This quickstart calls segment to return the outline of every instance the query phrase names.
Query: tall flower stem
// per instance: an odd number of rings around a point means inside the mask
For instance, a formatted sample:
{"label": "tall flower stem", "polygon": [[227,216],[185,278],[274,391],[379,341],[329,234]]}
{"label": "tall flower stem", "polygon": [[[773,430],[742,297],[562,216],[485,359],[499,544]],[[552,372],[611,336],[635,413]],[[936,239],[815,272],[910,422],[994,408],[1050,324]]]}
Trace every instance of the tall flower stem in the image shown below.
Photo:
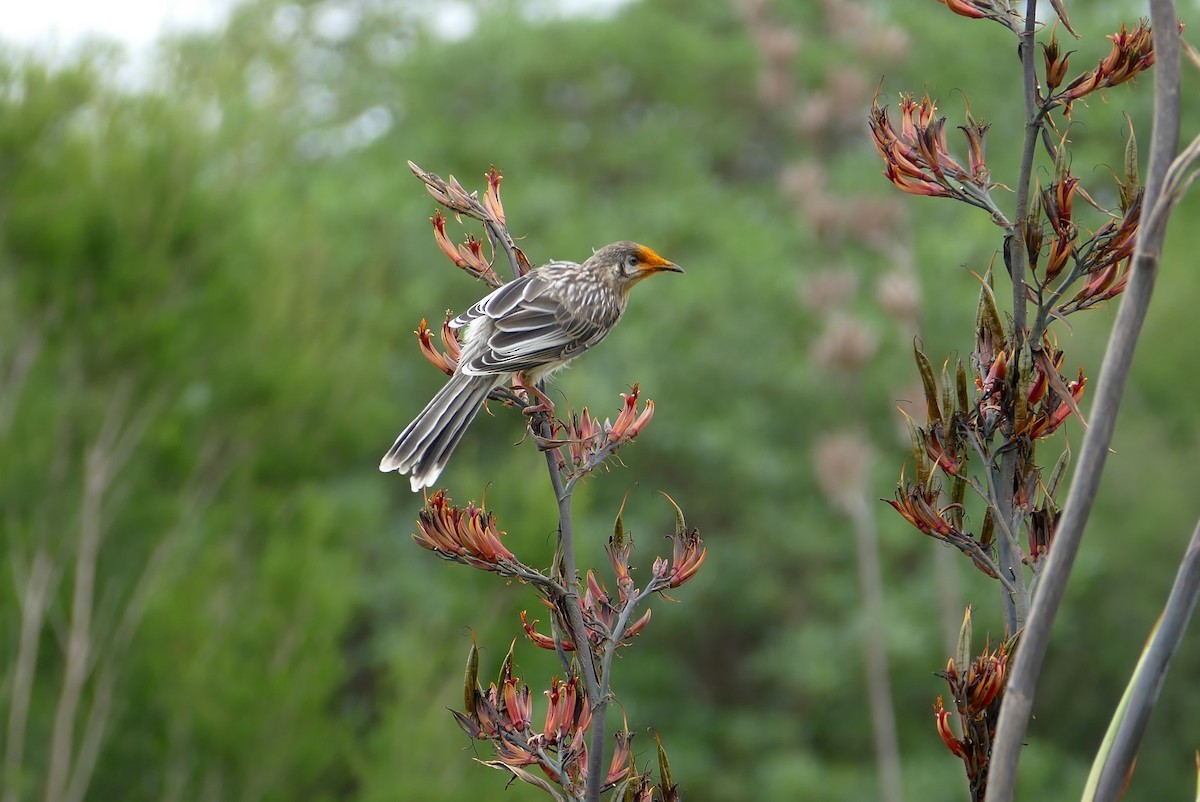
{"label": "tall flower stem", "polygon": [[1051,632],[1098,488],[1115,427],[1118,409],[1157,274],[1170,204],[1159,207],[1164,181],[1179,144],[1180,88],[1177,16],[1173,0],[1150,0],[1156,58],[1154,127],[1145,191],[1145,218],[1140,228],[1131,275],[1103,361],[1089,427],[1082,448],[1079,467],[1071,483],[1068,499],[1015,660],[998,723],[987,796],[989,802],[1009,802],[1013,799],[1020,750],[1032,711],[1036,680],[1041,671]]}
{"label": "tall flower stem", "polygon": [[[550,480],[556,498],[559,519],[558,530],[563,573],[562,584],[566,591],[562,600],[568,629],[575,646],[575,654],[579,662],[590,707],[594,710],[588,758],[587,802],[599,802],[603,781],[602,772],[605,730],[606,690],[602,690],[579,599],[572,510],[573,485],[569,488],[565,485],[558,466],[559,454],[558,449],[549,449],[545,453]],[[540,424],[540,435],[548,441],[552,434],[549,417],[545,415]],[[606,675],[603,679],[606,688],[608,679]]]}

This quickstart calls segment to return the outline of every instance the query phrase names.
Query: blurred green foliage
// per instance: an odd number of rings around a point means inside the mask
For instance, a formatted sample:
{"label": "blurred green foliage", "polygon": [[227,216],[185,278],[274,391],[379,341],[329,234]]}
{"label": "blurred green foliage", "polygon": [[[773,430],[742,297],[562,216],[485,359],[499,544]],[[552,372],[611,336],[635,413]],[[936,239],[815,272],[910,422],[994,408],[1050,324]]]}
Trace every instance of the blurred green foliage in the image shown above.
{"label": "blurred green foliage", "polygon": [[[436,253],[426,219],[435,206],[404,166],[407,159],[476,187],[490,164],[502,168],[509,224],[532,259],[576,258],[615,238],[643,240],[689,271],[642,287],[623,326],[554,388],[573,403],[616,413],[619,392],[638,380],[659,414],[618,468],[587,483],[577,496],[583,565],[603,565],[601,546],[620,502],[647,566],[673,516],[654,490],[668,490],[707,538],[709,563],[617,664],[616,691],[647,763],[655,756],[645,728],[658,729],[691,800],[862,799],[876,796],[852,536],[815,489],[814,438],[844,424],[846,392],[808,356],[818,327],[800,301],[802,279],[835,258],[875,271],[868,249],[828,253],[779,192],[779,171],[805,148],[795,132],[763,112],[754,92],[759,57],[730,5],[670,0],[634,2],[607,19],[555,17],[538,3],[478,2],[478,26],[462,39],[431,35],[418,5],[252,2],[238,6],[226,31],[165,41],[147,88],[135,93],[113,86],[122,54],[99,46],[56,68],[10,47],[0,55],[0,492],[5,547],[0,564],[0,715],[12,720],[25,598],[40,552],[51,569],[19,766],[0,785],[18,798],[43,796],[72,623],[79,544],[99,526],[87,676],[72,740],[81,748],[93,720],[101,727],[94,767],[74,762],[81,798],[104,800],[449,800],[498,797],[504,778],[471,763],[472,749],[444,709],[457,703],[469,629],[479,633],[487,673],[495,669],[532,594],[434,559],[408,542],[420,499],[374,464],[441,379],[420,357],[409,332],[483,292]],[[1180,208],[1106,481],[1044,677],[1023,766],[1029,799],[1072,799],[1164,593],[1195,513],[1185,481],[1198,455],[1194,345],[1196,202]],[[961,770],[936,737],[931,709],[943,660],[929,541],[881,513],[892,677],[909,799],[961,800]],[[1012,174],[1021,127],[1013,44],[998,27],[969,23],[932,4],[897,4],[886,11],[910,31],[910,58],[885,68],[884,92],[928,89],[954,121],[965,106],[994,123],[989,148],[996,181]],[[1000,243],[991,224],[970,210],[915,197],[904,207],[924,291],[925,347],[931,355],[969,350],[976,283]],[[555,521],[541,456],[521,438],[516,415],[482,416],[444,477],[459,502],[486,494],[515,551],[535,563],[549,560]],[[1180,798],[1190,785],[1200,699],[1187,680],[1200,669],[1200,648],[1181,653],[1153,722],[1129,799]],[[1146,131],[1150,80],[1077,111],[1075,171],[1100,188],[1123,147],[1123,110]],[[883,314],[861,304],[884,343],[852,400],[881,444],[896,444],[895,388],[912,380],[910,349]],[[866,135],[826,166],[841,191],[889,193]],[[1075,8],[1081,64],[1102,54],[1124,8],[1098,3]],[[1095,376],[1110,309],[1059,331],[1069,358]],[[799,84],[819,87],[849,58],[834,43],[805,41]],[[999,625],[994,588],[962,565],[965,594],[978,608],[976,631]],[[875,460],[875,495],[888,496],[906,453],[898,443]],[[553,660],[518,642],[519,668],[537,690],[556,669]],[[803,31],[817,4],[795,4],[779,13]],[[1200,129],[1200,110],[1188,108],[1184,132]],[[539,799],[531,789],[512,787],[509,799]]]}

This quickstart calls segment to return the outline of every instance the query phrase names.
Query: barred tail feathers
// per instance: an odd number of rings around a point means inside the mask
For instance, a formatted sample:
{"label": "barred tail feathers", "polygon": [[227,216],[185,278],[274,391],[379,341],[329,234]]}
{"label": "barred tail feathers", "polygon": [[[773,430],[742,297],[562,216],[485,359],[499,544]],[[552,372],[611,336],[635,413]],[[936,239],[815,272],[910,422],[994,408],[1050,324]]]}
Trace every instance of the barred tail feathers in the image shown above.
{"label": "barred tail feathers", "polygon": [[380,470],[384,472],[396,471],[402,474],[410,474],[410,483],[414,493],[433,484],[444,468],[450,456],[493,389],[503,382],[503,378],[491,375],[475,376],[455,373],[430,401],[425,408],[403,431],[381,461]]}

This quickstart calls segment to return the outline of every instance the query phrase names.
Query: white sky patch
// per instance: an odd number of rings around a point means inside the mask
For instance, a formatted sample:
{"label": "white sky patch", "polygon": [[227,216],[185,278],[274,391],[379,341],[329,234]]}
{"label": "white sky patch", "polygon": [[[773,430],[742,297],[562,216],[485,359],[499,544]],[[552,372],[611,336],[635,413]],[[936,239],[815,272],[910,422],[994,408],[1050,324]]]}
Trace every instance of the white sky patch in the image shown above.
{"label": "white sky patch", "polygon": [[87,39],[98,36],[119,41],[136,50],[149,48],[161,34],[188,30],[217,28],[227,19],[234,0],[111,0],[107,2],[92,0],[45,0],[26,2],[9,2],[0,16],[0,40],[18,43],[49,55],[62,55]]}
{"label": "white sky patch", "polygon": [[[236,0],[34,0],[11,0],[0,14],[0,40],[31,47],[45,55],[61,57],[87,39],[98,36],[123,42],[133,51],[148,50],[161,34],[197,29],[212,30],[224,24]],[[533,19],[555,16],[608,17],[631,0],[529,0],[525,12]],[[468,4],[459,0],[443,0],[432,7],[431,21],[437,34],[451,40],[466,38],[473,32],[477,23],[476,11]],[[357,23],[351,4],[344,6],[335,1],[324,4],[318,15],[327,17],[321,23],[335,39]]]}

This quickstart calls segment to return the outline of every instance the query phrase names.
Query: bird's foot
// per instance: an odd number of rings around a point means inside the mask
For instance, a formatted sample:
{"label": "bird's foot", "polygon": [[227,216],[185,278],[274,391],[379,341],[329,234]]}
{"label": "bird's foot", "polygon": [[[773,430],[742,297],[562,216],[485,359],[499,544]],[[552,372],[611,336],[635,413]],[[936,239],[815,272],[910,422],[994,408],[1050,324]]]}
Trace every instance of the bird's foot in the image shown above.
{"label": "bird's foot", "polygon": [[548,417],[552,416],[555,406],[551,399],[542,392],[533,384],[526,384],[518,377],[516,383],[518,387],[525,392],[527,401],[529,400],[531,396],[537,399],[538,403],[527,406],[523,408],[523,414],[531,417],[539,413],[545,413]]}

